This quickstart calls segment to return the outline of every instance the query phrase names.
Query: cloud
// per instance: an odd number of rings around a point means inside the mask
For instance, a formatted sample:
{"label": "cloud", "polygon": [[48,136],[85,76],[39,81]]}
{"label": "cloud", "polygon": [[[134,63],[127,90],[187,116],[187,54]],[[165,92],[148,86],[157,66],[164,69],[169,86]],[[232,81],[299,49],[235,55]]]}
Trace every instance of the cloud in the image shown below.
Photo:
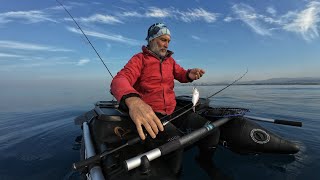
{"label": "cloud", "polygon": [[1,57],[10,58],[20,58],[24,56],[14,54],[0,53],[0,59]]}
{"label": "cloud", "polygon": [[230,22],[236,20],[241,20],[246,24],[256,33],[264,36],[267,35],[271,35],[271,30],[277,30],[281,29],[288,32],[293,32],[301,35],[303,39],[307,41],[311,41],[319,37],[320,8],[320,2],[316,1],[310,1],[303,10],[299,11],[290,11],[282,15],[278,14],[276,9],[272,7],[267,7],[266,11],[269,15],[258,14],[253,7],[242,3],[238,4],[232,6],[232,10],[237,17],[229,17],[229,16],[224,19],[225,22]]}
{"label": "cloud", "polygon": [[203,20],[209,23],[215,22],[217,18],[218,14],[216,13],[212,13],[205,10],[201,8],[195,8],[197,9],[193,9],[186,12],[179,12],[180,16],[181,14],[181,19],[185,22],[190,22],[199,20]]}
{"label": "cloud", "polygon": [[74,6],[87,6],[87,4],[81,2],[77,2],[72,1],[68,2],[69,5]]}
{"label": "cloud", "polygon": [[[60,6],[55,6],[47,8],[45,9],[52,10],[64,10],[64,8],[63,7],[59,5]],[[67,9],[71,9],[71,7],[69,6],[65,6],[65,5],[63,6]]]}
{"label": "cloud", "polygon": [[226,22],[230,22],[236,20],[232,17],[228,16],[224,18],[225,23]]}
{"label": "cloud", "polygon": [[90,62],[90,60],[88,59],[80,59],[77,64],[78,66],[82,66]]}
{"label": "cloud", "polygon": [[193,35],[191,37],[196,40],[200,40],[200,37]]}
{"label": "cloud", "polygon": [[1,65],[0,71],[11,71],[15,69],[24,68],[30,68],[42,66],[45,64],[41,63],[43,64],[39,63],[30,63],[26,64],[17,64],[5,65]]}
{"label": "cloud", "polygon": [[206,42],[207,40],[208,39],[202,38],[200,37],[195,35],[191,35],[191,38],[199,42]]}
{"label": "cloud", "polygon": [[[114,16],[98,14],[95,14],[89,17],[74,18],[77,22],[90,23],[96,23],[109,24],[124,23],[116,17]],[[69,21],[73,21],[72,20],[71,18],[65,18],[65,20]]]}
{"label": "cloud", "polygon": [[289,31],[297,33],[302,35],[302,36],[306,41],[310,41],[319,37],[319,33],[318,30],[319,28],[318,24],[320,21],[320,16],[319,18],[320,12],[320,2],[317,2],[313,1],[308,4],[306,9],[303,10],[299,12],[289,12],[283,17],[287,19],[286,21],[291,21],[283,26],[283,29]]}
{"label": "cloud", "polygon": [[267,7],[266,11],[272,15],[273,16],[275,16],[277,12],[273,7]]}
{"label": "cloud", "polygon": [[251,6],[244,4],[240,3],[242,4],[237,4],[232,6],[232,8],[233,12],[237,15],[239,19],[249,26],[254,32],[260,35],[266,36],[267,35],[271,35],[271,33],[259,20],[264,17],[262,16],[261,16],[255,12],[254,8],[251,7]]}
{"label": "cloud", "polygon": [[[11,61],[11,64],[5,63],[0,64],[0,71],[10,71],[18,69],[25,69],[30,68],[45,67],[63,66],[67,65],[76,66],[82,66],[90,62],[90,60],[85,58],[81,59],[77,61],[70,60],[70,58],[61,56],[55,57],[50,57],[32,56],[23,56],[17,55],[17,59],[14,60],[19,60],[19,62],[17,61]],[[0,57],[1,59],[1,54],[5,54],[4,53],[0,53]]]}
{"label": "cloud", "polygon": [[[0,71],[6,71],[8,72],[13,71],[19,69],[35,68],[42,67],[49,67],[64,64],[62,65],[67,64],[67,63],[52,62],[34,62],[30,63],[21,63],[17,64],[1,65],[0,67]],[[68,63],[68,64],[72,64],[71,63]],[[72,63],[73,64],[75,64],[76,63]]]}
{"label": "cloud", "polygon": [[161,18],[169,17],[173,14],[169,13],[172,11],[169,9],[162,9],[154,7],[150,7],[145,14],[146,17]]}
{"label": "cloud", "polygon": [[57,21],[49,17],[49,15],[42,11],[34,10],[30,11],[14,11],[2,13],[0,13],[0,23],[8,23],[14,21],[19,21],[23,23],[36,23],[48,21],[57,23]]}
{"label": "cloud", "polygon": [[[105,34],[97,32],[87,30],[83,30],[86,35],[95,37],[103,39],[105,39],[117,42],[124,43],[130,45],[138,45],[140,44],[139,41],[132,39],[124,37],[121,35],[109,34]],[[67,27],[68,30],[75,33],[82,34],[78,29],[71,27]]]}
{"label": "cloud", "polygon": [[140,17],[145,17],[144,14],[141,14],[135,11],[132,11],[128,12],[123,12],[121,15],[121,16],[126,17],[137,17],[142,18]]}
{"label": "cloud", "polygon": [[202,8],[199,8],[189,9],[186,11],[182,11],[178,9],[172,7],[170,8],[166,8],[148,7],[144,12],[130,11],[124,12],[119,15],[122,17],[128,17],[149,18],[171,18],[185,22],[189,23],[190,22],[199,21],[203,21],[202,20],[208,23],[212,23],[216,21],[218,16],[218,13],[216,13],[210,12]]}
{"label": "cloud", "polygon": [[58,48],[49,46],[42,45],[36,44],[28,43],[13,41],[8,41],[0,40],[0,46],[1,48],[14,49],[24,50],[37,51],[50,51],[69,52],[74,50]]}

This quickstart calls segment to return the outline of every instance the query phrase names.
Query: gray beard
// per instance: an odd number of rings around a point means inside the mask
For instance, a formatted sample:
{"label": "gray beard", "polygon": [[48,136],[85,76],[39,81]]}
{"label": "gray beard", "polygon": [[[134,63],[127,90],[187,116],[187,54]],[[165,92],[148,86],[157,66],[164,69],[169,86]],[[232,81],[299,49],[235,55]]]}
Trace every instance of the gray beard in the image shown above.
{"label": "gray beard", "polygon": [[[153,52],[158,58],[159,56],[159,59],[163,60],[165,57],[167,53],[163,56],[160,54],[160,49],[158,45],[155,43],[149,43],[148,48],[149,46],[149,50]],[[157,51],[158,49],[159,51]]]}

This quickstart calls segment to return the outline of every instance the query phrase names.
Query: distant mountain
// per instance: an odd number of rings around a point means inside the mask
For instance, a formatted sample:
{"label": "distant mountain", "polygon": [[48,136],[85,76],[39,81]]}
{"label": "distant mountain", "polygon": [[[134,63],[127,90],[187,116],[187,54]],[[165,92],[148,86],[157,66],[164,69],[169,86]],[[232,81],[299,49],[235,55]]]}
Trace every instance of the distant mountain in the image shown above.
{"label": "distant mountain", "polygon": [[[263,80],[244,81],[240,81],[235,84],[237,85],[320,85],[320,76],[319,78],[315,77],[303,77],[301,78],[274,78]],[[231,83],[229,82],[220,82],[216,83],[210,82],[205,82],[207,83],[203,83],[181,84],[179,82],[179,85],[184,86],[195,85],[200,86],[219,85],[225,85]]]}
{"label": "distant mountain", "polygon": [[271,84],[269,85],[286,84],[320,84],[320,78],[312,77],[303,77],[301,78],[273,78],[265,80],[255,81],[245,81],[237,83],[239,84],[249,84],[247,85],[253,84],[257,84],[255,85],[262,84]]}

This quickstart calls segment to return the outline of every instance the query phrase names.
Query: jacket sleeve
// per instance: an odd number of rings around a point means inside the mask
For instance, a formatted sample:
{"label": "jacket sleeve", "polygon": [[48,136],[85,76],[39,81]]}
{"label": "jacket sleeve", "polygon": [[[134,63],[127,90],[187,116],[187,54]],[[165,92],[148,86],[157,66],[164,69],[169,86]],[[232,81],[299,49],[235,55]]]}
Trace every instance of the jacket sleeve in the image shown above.
{"label": "jacket sleeve", "polygon": [[113,79],[110,86],[111,90],[111,92],[117,100],[119,102],[124,95],[131,94],[136,94],[140,96],[141,96],[133,87],[133,86],[141,74],[141,70],[143,65],[141,55],[137,55],[133,56],[124,67],[123,69],[119,71],[115,77]]}
{"label": "jacket sleeve", "polygon": [[173,68],[174,78],[179,81],[179,82],[184,83],[192,82],[193,80],[189,78],[189,75],[188,77],[190,70],[191,69],[186,70],[183,68],[173,60],[174,67]]}

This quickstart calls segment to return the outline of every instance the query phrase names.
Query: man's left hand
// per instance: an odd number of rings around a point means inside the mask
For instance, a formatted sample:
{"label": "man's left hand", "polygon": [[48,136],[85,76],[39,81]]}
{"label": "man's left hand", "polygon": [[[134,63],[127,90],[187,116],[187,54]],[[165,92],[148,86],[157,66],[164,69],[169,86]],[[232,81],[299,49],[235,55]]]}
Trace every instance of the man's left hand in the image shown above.
{"label": "man's left hand", "polygon": [[204,73],[205,75],[205,71],[202,69],[198,68],[194,68],[190,70],[189,74],[189,78],[193,80],[195,80],[200,79],[203,75]]}

